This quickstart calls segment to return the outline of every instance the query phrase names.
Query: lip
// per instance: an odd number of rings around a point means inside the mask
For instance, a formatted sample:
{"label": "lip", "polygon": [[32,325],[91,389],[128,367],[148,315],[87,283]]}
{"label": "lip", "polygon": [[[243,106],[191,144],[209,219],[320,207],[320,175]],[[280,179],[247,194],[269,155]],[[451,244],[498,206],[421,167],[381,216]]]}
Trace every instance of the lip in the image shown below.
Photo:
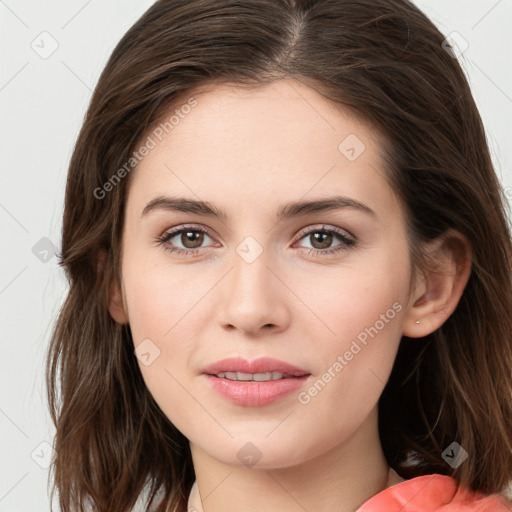
{"label": "lip", "polygon": [[[311,374],[304,370],[286,362],[271,358],[265,357],[250,361],[244,359],[240,357],[235,357],[222,360],[206,367],[203,371],[208,383],[212,389],[234,404],[242,406],[259,407],[274,403],[289,394],[300,389]],[[265,373],[274,371],[287,374],[292,377],[277,380],[265,381],[236,381],[215,376],[221,372]]]}
{"label": "lip", "polygon": [[288,374],[296,377],[300,377],[311,374],[305,370],[286,362],[268,357],[263,357],[250,361],[240,357],[231,357],[216,362],[203,369],[203,373],[210,375],[215,375],[221,372],[233,372],[256,373],[279,372]]}

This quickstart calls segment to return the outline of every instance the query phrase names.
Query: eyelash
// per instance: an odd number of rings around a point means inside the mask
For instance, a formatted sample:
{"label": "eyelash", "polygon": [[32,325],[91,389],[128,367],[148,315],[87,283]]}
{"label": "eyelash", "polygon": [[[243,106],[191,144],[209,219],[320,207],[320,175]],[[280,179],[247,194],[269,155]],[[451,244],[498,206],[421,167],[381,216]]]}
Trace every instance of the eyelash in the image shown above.
{"label": "eyelash", "polygon": [[[349,246],[355,245],[356,240],[338,229],[333,227],[327,228],[323,226],[320,228],[308,229],[299,232],[299,240],[314,233],[318,233],[331,234],[336,236],[343,242],[333,248],[329,248],[324,250],[311,248],[302,248],[308,250],[307,255],[324,255],[341,252],[347,250]],[[193,257],[202,248],[190,249],[183,249],[171,246],[169,242],[172,238],[185,232],[198,232],[206,234],[211,237],[205,228],[198,226],[184,226],[166,233],[157,238],[158,243],[163,246],[164,250],[175,254]]]}

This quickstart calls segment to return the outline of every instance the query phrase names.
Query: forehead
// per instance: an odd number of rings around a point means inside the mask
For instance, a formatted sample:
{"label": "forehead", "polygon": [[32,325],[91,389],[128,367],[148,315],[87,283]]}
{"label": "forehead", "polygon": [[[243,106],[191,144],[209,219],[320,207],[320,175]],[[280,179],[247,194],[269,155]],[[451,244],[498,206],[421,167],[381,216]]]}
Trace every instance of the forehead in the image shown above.
{"label": "forehead", "polygon": [[225,84],[219,85],[210,84],[183,95],[145,135],[140,142],[153,141],[154,147],[141,161],[133,173],[131,187],[138,196],[148,201],[157,194],[169,192],[224,202],[237,198],[244,198],[261,209],[264,205],[263,197],[269,199],[275,194],[295,200],[307,194],[320,195],[336,192],[361,198],[378,197],[386,199],[385,171],[381,155],[383,143],[380,134],[348,109],[327,99],[314,90],[295,80],[283,80],[257,88],[248,88]]}

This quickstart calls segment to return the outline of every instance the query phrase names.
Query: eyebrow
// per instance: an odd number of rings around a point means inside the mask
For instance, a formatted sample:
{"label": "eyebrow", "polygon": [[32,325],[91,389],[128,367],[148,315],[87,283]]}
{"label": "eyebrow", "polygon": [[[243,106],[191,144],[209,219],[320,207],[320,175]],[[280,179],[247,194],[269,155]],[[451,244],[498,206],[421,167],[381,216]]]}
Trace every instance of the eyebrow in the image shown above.
{"label": "eyebrow", "polygon": [[[282,220],[306,215],[316,213],[348,208],[360,211],[377,219],[376,213],[369,207],[365,204],[354,199],[342,196],[335,196],[333,197],[308,201],[299,201],[291,202],[282,206],[278,209],[277,216],[278,220]],[[210,203],[202,201],[185,198],[176,197],[158,196],[147,203],[142,212],[141,218],[153,211],[158,210],[192,213],[204,216],[226,220],[228,216],[225,211],[216,207]]]}

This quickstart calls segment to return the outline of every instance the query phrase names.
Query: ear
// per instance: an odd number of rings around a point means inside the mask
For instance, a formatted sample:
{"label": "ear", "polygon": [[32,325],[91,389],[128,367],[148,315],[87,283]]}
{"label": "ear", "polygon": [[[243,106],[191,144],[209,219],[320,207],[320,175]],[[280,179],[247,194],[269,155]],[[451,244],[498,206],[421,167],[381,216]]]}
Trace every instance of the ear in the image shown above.
{"label": "ear", "polygon": [[431,268],[425,270],[422,276],[417,279],[416,287],[412,293],[403,322],[403,335],[413,338],[425,336],[433,332],[441,326],[455,310],[469,278],[471,270],[471,262],[472,252],[470,243],[462,234],[454,230],[448,230],[445,234],[429,243],[426,249],[429,259],[432,263]]}
{"label": "ear", "polygon": [[[127,312],[123,298],[123,292],[117,278],[113,278],[111,282],[108,283],[108,295],[109,311],[113,319],[120,324],[124,324],[128,323],[128,317]],[[97,252],[97,271],[98,281],[104,278],[104,272],[107,255],[106,251],[103,249]]]}
{"label": "ear", "polygon": [[110,295],[109,310],[111,315],[116,322],[122,324],[126,324],[129,322],[126,307],[123,300],[123,293],[120,285],[117,279],[112,279],[114,280],[110,283],[109,290]]}

